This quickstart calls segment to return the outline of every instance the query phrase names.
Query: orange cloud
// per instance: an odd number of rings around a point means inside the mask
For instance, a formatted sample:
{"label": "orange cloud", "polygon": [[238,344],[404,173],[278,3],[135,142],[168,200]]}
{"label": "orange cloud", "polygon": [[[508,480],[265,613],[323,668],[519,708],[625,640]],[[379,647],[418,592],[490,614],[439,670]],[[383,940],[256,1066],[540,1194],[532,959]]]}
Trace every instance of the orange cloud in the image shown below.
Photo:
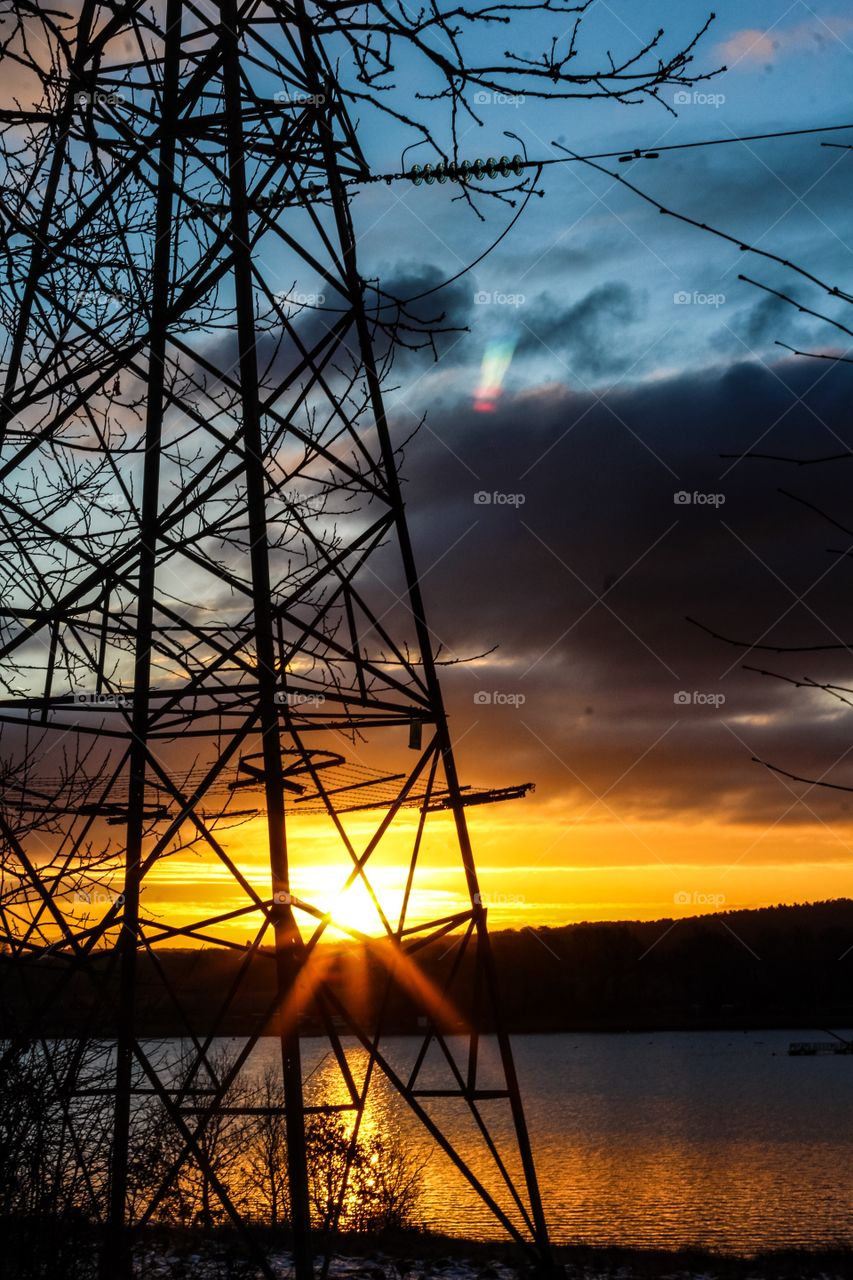
{"label": "orange cloud", "polygon": [[744,28],[736,32],[720,45],[720,52],[727,66],[731,70],[739,64],[773,64],[785,55],[807,52],[826,53],[835,42],[849,48],[844,37],[853,30],[853,18],[837,16],[811,20],[786,29],[778,30],[774,27],[764,30],[757,28]]}

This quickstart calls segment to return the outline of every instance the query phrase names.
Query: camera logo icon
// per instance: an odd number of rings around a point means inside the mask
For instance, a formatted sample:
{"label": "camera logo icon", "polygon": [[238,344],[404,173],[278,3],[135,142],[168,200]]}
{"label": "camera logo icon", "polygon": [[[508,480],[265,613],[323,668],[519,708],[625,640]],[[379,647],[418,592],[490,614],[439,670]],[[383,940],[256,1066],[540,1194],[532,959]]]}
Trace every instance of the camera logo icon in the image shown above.
{"label": "camera logo icon", "polygon": [[673,101],[675,105],[687,105],[693,100],[690,92],[683,90],[674,92]]}
{"label": "camera logo icon", "polygon": [[492,503],[492,494],[486,491],[479,491],[474,494],[474,503],[478,505],[487,505]]}
{"label": "camera logo icon", "polygon": [[479,291],[474,294],[474,303],[478,305],[487,305],[492,303],[492,293],[488,291]]}
{"label": "camera logo icon", "polygon": [[686,491],[676,491],[673,496],[673,500],[676,505],[686,505],[691,503],[692,499],[691,494]]}
{"label": "camera logo icon", "polygon": [[488,705],[492,703],[492,696],[491,692],[481,690],[476,692],[473,697],[473,701],[475,705]]}
{"label": "camera logo icon", "polygon": [[674,705],[688,705],[692,702],[692,698],[690,692],[682,690],[675,693],[673,699]]}

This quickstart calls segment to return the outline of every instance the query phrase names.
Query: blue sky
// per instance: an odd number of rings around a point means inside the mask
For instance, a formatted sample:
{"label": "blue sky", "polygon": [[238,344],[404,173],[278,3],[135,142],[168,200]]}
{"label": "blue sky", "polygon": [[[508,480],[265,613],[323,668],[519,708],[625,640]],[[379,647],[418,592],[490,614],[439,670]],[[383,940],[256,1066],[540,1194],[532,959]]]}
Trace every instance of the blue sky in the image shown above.
{"label": "blue sky", "polygon": [[[579,386],[611,385],[615,376],[639,380],[685,369],[725,364],[754,351],[763,356],[778,335],[791,340],[793,315],[774,331],[767,300],[737,280],[745,255],[662,217],[612,180],[583,166],[551,166],[543,176],[544,199],[534,199],[507,240],[467,278],[471,297],[483,292],[513,299],[499,309],[479,306],[463,317],[472,332],[446,353],[436,379],[425,369],[408,399],[418,409],[437,394],[455,392],[465,380],[495,331],[514,333],[524,347],[510,374],[509,387],[532,386],[557,376]],[[502,132],[509,129],[525,140],[530,156],[555,157],[554,138],[581,153],[681,142],[840,122],[852,116],[837,89],[850,81],[853,68],[853,18],[838,4],[809,5],[797,0],[792,4],[721,4],[714,24],[696,52],[695,66],[711,69],[727,62],[730,70],[693,90],[664,89],[662,97],[678,114],[672,115],[659,104],[493,102],[479,106],[484,126],[469,125],[465,142],[472,158],[518,149]],[[808,138],[679,153],[614,169],[674,208],[777,252],[809,260],[811,267],[835,276],[850,266],[845,224],[852,156]],[[366,189],[356,201],[363,271],[389,279],[415,277],[424,266],[450,275],[477,256],[501,230],[510,211],[486,204],[484,225],[446,188],[395,186]],[[595,4],[586,21],[589,61],[606,48],[623,49],[664,25],[670,48],[687,37],[706,14],[698,5]],[[617,348],[611,356],[554,349],[536,320],[568,310],[605,284],[613,288],[601,301],[601,343]],[[399,164],[399,138],[365,118],[362,134],[371,163],[384,171]],[[765,267],[762,280],[777,284],[782,275]],[[684,293],[692,299],[675,310],[674,295]],[[427,161],[427,147],[407,159]]]}

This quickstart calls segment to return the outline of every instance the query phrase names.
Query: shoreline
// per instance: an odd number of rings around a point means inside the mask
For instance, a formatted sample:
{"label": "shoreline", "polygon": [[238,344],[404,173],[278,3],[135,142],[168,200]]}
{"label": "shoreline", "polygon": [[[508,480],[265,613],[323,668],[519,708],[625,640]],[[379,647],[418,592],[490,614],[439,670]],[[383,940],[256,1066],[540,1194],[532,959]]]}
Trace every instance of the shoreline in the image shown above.
{"label": "shoreline", "polygon": [[[697,1247],[674,1250],[576,1244],[553,1247],[557,1280],[686,1280],[853,1280],[853,1245],[832,1245],[815,1250],[781,1249],[746,1255],[724,1254]],[[332,1260],[327,1274],[335,1280],[547,1280],[518,1246],[510,1242],[474,1240],[416,1230],[380,1236],[343,1235],[317,1248],[317,1272],[328,1246]],[[238,1260],[239,1245],[230,1232],[216,1233],[201,1241],[197,1233],[187,1232],[181,1240],[167,1230],[165,1240],[150,1239],[139,1245],[140,1276],[160,1280],[182,1275],[189,1280],[214,1280],[261,1276],[255,1265]],[[281,1232],[261,1231],[257,1239],[265,1240],[276,1274],[287,1280],[293,1275],[290,1254]]]}
{"label": "shoreline", "polygon": [[[315,1237],[315,1275],[318,1280],[457,1280],[853,1280],[853,1245],[830,1244],[815,1250],[781,1249],[740,1256],[695,1247],[673,1250],[575,1244],[554,1246],[554,1269],[543,1270],[516,1243],[445,1236],[423,1230],[415,1229],[368,1235],[346,1234],[333,1238]],[[226,1226],[207,1229],[158,1225],[141,1230],[132,1242],[134,1280],[263,1280],[271,1275],[277,1280],[294,1280],[289,1233],[283,1228],[255,1227],[250,1231],[259,1251],[249,1256],[246,1240]],[[96,1280],[96,1258],[104,1238],[98,1230],[78,1222],[61,1233],[58,1257],[55,1234],[49,1260],[42,1256],[47,1241],[41,1223],[3,1220],[4,1249],[0,1255],[0,1278],[36,1280],[59,1274],[78,1280]],[[261,1271],[259,1256],[265,1259],[267,1271]]]}

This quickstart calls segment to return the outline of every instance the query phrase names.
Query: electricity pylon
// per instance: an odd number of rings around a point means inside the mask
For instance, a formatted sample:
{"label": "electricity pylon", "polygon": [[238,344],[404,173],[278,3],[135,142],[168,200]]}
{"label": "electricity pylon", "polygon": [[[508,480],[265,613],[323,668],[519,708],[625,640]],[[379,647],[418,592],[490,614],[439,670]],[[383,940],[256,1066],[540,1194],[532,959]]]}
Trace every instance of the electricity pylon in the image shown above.
{"label": "electricity pylon", "polygon": [[[4,682],[3,925],[7,982],[39,978],[29,1031],[44,1039],[52,1011],[82,975],[117,1041],[110,1063],[111,1133],[108,1177],[86,1169],[92,1215],[108,1228],[102,1271],[112,1279],[130,1274],[129,1228],[154,1221],[183,1169],[198,1167],[227,1219],[250,1239],[247,1213],[212,1161],[205,1138],[270,1025],[279,1038],[290,1210],[297,1280],[314,1276],[305,1117],[324,1109],[351,1115],[354,1143],[380,1076],[506,1231],[545,1264],[548,1238],[509,1039],[502,1029],[487,927],[465,816],[466,805],[522,795],[526,787],[466,791],[457,775],[383,398],[382,375],[404,312],[360,277],[348,185],[367,171],[326,47],[303,5],[167,2],[164,14],[138,3],[83,1],[69,68],[50,113],[7,110],[3,304],[10,335],[5,352],[0,483],[4,586],[0,653]],[[252,934],[233,981],[204,1027],[157,960],[164,946],[234,944],[234,925]],[[181,1081],[140,1032],[142,954],[185,1025],[190,1068]],[[201,880],[219,878],[223,908],[176,921],[147,908],[152,886],[189,847]],[[329,979],[324,940],[334,928],[358,941],[375,934],[370,957],[385,975],[369,1010]],[[157,1183],[130,1207],[135,1126],[153,1099],[178,1142]],[[275,968],[275,999],[255,1020],[225,1072],[212,1060],[211,1046],[259,966]],[[376,929],[358,928],[299,886],[319,847],[346,862],[336,901],[355,888],[366,896]],[[343,1091],[334,1098],[308,1099],[300,1034],[310,1017],[322,1030]],[[404,1072],[382,1037],[393,995],[402,991],[413,1007],[421,1042]],[[419,912],[426,861],[436,847],[462,888],[452,910]],[[269,854],[269,887],[261,889],[230,840],[236,821],[261,823]],[[443,939],[456,951],[442,991],[418,961]],[[487,1160],[474,1160],[445,1118],[455,1106],[468,1116]],[[398,864],[408,840],[402,888],[389,902],[379,870]],[[86,1160],[74,1110],[79,1081],[66,1080],[66,1124]],[[480,1026],[495,1031],[497,1049],[486,1080]],[[495,1107],[508,1116],[509,1152],[496,1139]],[[260,1245],[254,1246],[261,1270],[274,1275]]]}

